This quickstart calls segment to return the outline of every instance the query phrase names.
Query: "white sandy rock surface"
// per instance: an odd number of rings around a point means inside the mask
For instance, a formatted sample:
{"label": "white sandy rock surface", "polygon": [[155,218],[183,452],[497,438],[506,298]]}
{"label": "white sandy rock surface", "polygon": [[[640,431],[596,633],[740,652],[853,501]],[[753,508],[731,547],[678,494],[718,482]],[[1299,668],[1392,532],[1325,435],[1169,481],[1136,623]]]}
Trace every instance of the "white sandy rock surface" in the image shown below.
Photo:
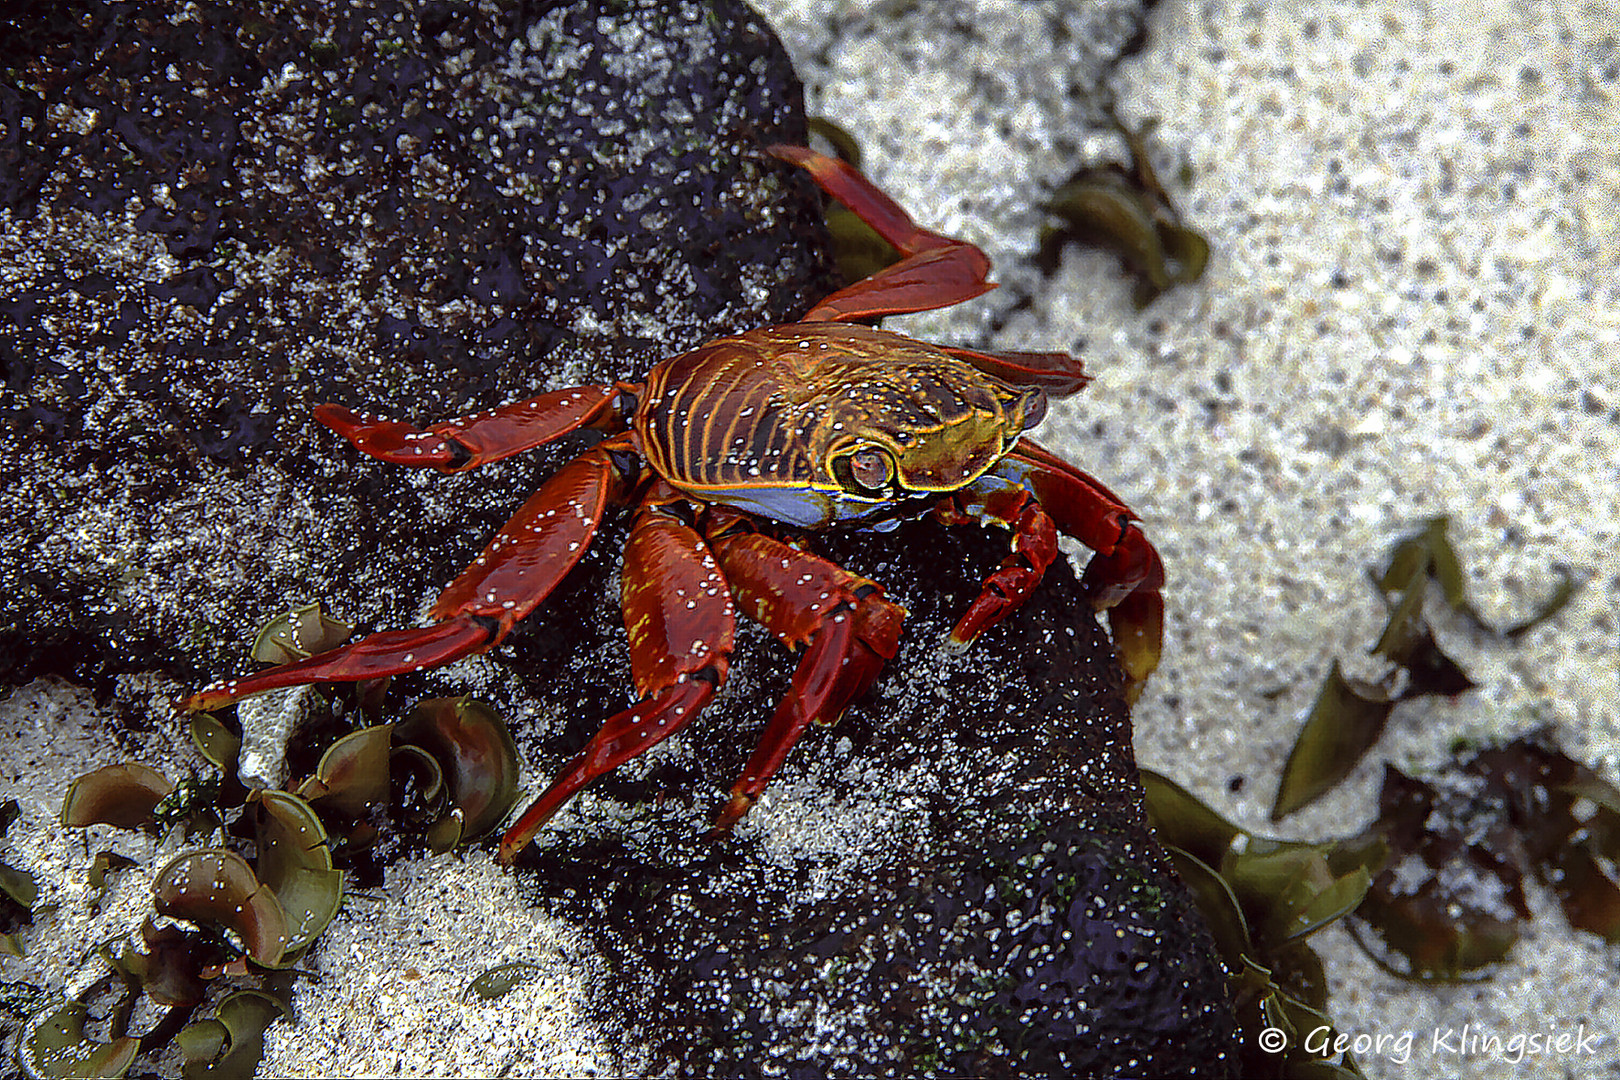
{"label": "white sandy rock surface", "polygon": [[[1620,450],[1620,150],[1620,60],[1612,15],[1603,5],[1165,4],[1152,16],[1150,46],[1119,71],[1120,111],[1129,124],[1154,117],[1158,171],[1215,253],[1206,277],[1136,313],[1115,259],[1071,249],[1050,281],[1028,266],[1043,221],[1037,203],[1076,168],[1073,115],[1051,3],[877,5],[756,0],[801,67],[810,111],[835,118],[861,141],[869,174],[923,222],[982,244],[1008,288],[1034,301],[991,336],[998,298],[896,322],[919,336],[998,348],[1075,348],[1098,380],[1080,398],[1055,403],[1040,438],[1114,487],[1140,511],[1169,571],[1167,655],[1135,714],[1137,753],[1245,827],[1312,839],[1356,831],[1372,816],[1384,757],[1406,769],[1441,763],[1454,737],[1495,738],[1550,720],[1569,752],[1617,779],[1616,557]],[[479,857],[401,863],[321,939],[328,978],[298,988],[302,1028],[272,1027],[261,1075],[582,1075],[601,1070],[616,1036],[583,1023],[578,1006],[594,970],[589,946],[521,902],[510,880]],[[1564,925],[1549,894],[1531,888],[1536,918],[1506,964],[1477,985],[1418,988],[1381,973],[1335,930],[1320,936],[1340,1029],[1383,1044],[1358,1058],[1370,1077],[1597,1077],[1620,1063],[1620,955]],[[1447,512],[1476,604],[1500,623],[1527,612],[1555,585],[1554,563],[1572,566],[1587,584],[1561,616],[1508,646],[1435,612],[1440,641],[1482,684],[1477,692],[1401,705],[1376,752],[1337,793],[1273,828],[1265,818],[1300,718],[1334,657],[1354,676],[1380,673],[1366,653],[1385,617],[1365,573],[1402,531]],[[35,683],[0,702],[1,798],[39,799],[82,770],[131,756],[180,772],[177,746],[104,746],[92,704],[74,692]],[[147,895],[132,872],[97,910],[57,864],[78,840],[30,815],[0,843],[0,855],[44,872],[66,932],[13,976],[49,982]],[[544,974],[491,1007],[461,1002],[471,976],[511,958],[541,963]],[[1595,1034],[1580,1052],[1492,1053],[1466,1041],[1472,1035]],[[110,831],[91,845],[149,843]]]}

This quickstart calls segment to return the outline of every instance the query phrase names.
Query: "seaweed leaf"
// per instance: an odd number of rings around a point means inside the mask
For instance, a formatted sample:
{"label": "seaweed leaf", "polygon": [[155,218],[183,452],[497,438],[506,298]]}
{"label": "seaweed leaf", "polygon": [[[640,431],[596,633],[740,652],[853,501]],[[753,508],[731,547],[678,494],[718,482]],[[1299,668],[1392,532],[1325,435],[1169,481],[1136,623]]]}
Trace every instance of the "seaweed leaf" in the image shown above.
{"label": "seaweed leaf", "polygon": [[488,705],[468,697],[427,700],[420,703],[394,731],[395,741],[403,746],[415,746],[431,754],[441,766],[453,805],[462,812],[461,839],[475,839],[499,825],[517,798],[519,765],[515,745],[504,721]]}
{"label": "seaweed leaf", "polygon": [[1447,534],[1450,517],[1440,515],[1427,520],[1419,531],[1401,539],[1392,550],[1387,568],[1374,578],[1382,592],[1389,593],[1406,590],[1415,578],[1430,575],[1440,584],[1446,603],[1484,631],[1507,640],[1513,640],[1555,615],[1570,601],[1580,585],[1579,578],[1566,566],[1556,564],[1553,568],[1560,580],[1550,597],[1524,618],[1504,628],[1497,629],[1481,615],[1468,596],[1459,557]]}
{"label": "seaweed leaf", "polygon": [[1274,822],[1312,802],[1346,778],[1382,734],[1394,702],[1377,687],[1347,679],[1335,660],[1283,769],[1270,818]]}
{"label": "seaweed leaf", "polygon": [[201,849],[180,854],[162,868],[153,882],[154,904],[158,913],[199,923],[217,925],[235,934],[249,958],[262,967],[275,967],[281,960],[289,938],[288,917],[274,891],[260,882],[242,856],[225,849]]}
{"label": "seaweed leaf", "polygon": [[512,961],[487,970],[472,980],[463,992],[463,999],[469,994],[474,994],[486,1001],[496,1000],[508,993],[517,986],[537,978],[543,970],[539,965],[525,961]]}
{"label": "seaweed leaf", "polygon": [[258,850],[257,878],[273,891],[288,919],[285,953],[280,962],[284,964],[307,948],[328,926],[340,908],[343,895],[343,874],[334,868],[324,825],[309,804],[294,794],[276,791],[255,791],[249,798]]}
{"label": "seaweed leaf", "polygon": [[214,1017],[190,1025],[177,1036],[186,1062],[182,1070],[184,1080],[215,1078],[219,1080],[252,1080],[263,1057],[265,1030],[277,1019],[293,1019],[288,1005],[277,997],[259,990],[241,990],[220,1000]]}
{"label": "seaweed leaf", "polygon": [[85,827],[96,824],[108,824],[123,828],[134,828],[155,823],[154,810],[159,801],[173,789],[174,785],[158,771],[138,762],[127,762],[104,767],[79,777],[70,784],[64,798],[61,814],[62,824],[69,827]]}
{"label": "seaweed leaf", "polygon": [[1145,793],[1145,805],[1150,825],[1163,842],[1181,849],[1212,867],[1221,865],[1236,838],[1247,833],[1217,813],[1184,788],[1153,770],[1142,768],[1140,774]]}
{"label": "seaweed leaf", "polygon": [[1061,246],[1072,240],[1113,251],[1137,278],[1135,304],[1141,309],[1171,287],[1196,281],[1206,269],[1210,252],[1208,241],[1198,232],[1183,225],[1175,205],[1153,169],[1147,149],[1148,123],[1132,131],[1109,112],[1109,119],[1125,141],[1131,161],[1128,166],[1115,163],[1082,168],[1056,190],[1045,208],[1065,224],[1044,231],[1037,260],[1045,267],[1055,267]]}
{"label": "seaweed leaf", "polygon": [[320,603],[316,602],[284,613],[270,620],[257,633],[251,651],[252,659],[276,665],[291,663],[332,649],[344,643],[353,633],[354,625],[333,619],[326,615]]}
{"label": "seaweed leaf", "polygon": [[140,1039],[125,1035],[104,1043],[88,1037],[84,1030],[88,1007],[79,1001],[68,1001],[53,1009],[46,1007],[31,1018],[18,1045],[19,1062],[27,1076],[51,1079],[121,1077],[128,1071],[140,1049]]}
{"label": "seaweed leaf", "polygon": [[358,819],[375,807],[386,804],[390,793],[389,752],[393,726],[385,724],[358,729],[339,739],[324,753],[313,776],[300,785],[299,793],[322,811],[330,811],[345,818]]}

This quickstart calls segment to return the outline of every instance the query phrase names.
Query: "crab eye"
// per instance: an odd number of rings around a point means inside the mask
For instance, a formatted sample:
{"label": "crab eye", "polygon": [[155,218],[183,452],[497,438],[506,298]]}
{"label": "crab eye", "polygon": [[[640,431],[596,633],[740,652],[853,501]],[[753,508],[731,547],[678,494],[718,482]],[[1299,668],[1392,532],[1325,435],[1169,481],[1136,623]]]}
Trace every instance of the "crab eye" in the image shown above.
{"label": "crab eye", "polygon": [[887,454],[874,448],[868,448],[856,452],[850,459],[853,478],[864,487],[875,489],[885,486],[892,477],[892,464]]}
{"label": "crab eye", "polygon": [[1039,425],[1046,415],[1047,409],[1047,399],[1045,393],[1036,387],[1030,387],[1026,392],[1020,403],[1023,417],[1023,430],[1029,430]]}
{"label": "crab eye", "polygon": [[880,448],[868,446],[851,453],[840,461],[839,480],[847,489],[861,493],[868,493],[880,491],[889,485],[894,476],[894,462],[890,455]]}

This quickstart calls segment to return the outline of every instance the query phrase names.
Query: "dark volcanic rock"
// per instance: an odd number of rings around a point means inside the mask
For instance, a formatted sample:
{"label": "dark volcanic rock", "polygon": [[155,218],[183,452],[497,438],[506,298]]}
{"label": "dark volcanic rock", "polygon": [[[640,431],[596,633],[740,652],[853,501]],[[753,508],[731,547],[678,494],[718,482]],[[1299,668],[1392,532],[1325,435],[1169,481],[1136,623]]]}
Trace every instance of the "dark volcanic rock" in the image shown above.
{"label": "dark volcanic rock", "polygon": [[[427,421],[575,383],[639,377],[654,361],[722,332],[791,319],[830,287],[825,237],[806,180],[759,154],[763,144],[804,139],[797,83],[775,38],[741,3],[635,3],[287,5],[99,5],[43,15],[0,46],[18,80],[0,90],[0,357],[6,425],[0,463],[0,675],[14,682],[46,670],[96,682],[109,673],[157,668],[189,683],[243,668],[251,629],[288,606],[317,599],[365,629],[404,627],[578,440],[452,478],[363,460],[310,420],[309,405],[326,400]],[[519,871],[537,901],[590,927],[618,969],[599,1006],[615,1026],[633,1029],[669,1073],[1077,1075],[1222,1074],[1232,1026],[1219,964],[1143,821],[1125,707],[1108,643],[1061,559],[1029,606],[960,657],[940,650],[939,638],[1007,549],[1002,534],[917,521],[890,533],[816,536],[816,549],[879,582],[912,613],[900,656],[834,731],[811,731],[732,841],[705,841],[701,833],[791,676],[793,658],[750,623],[741,628],[729,685],[684,735],[598,783],[544,834]],[[391,717],[419,695],[478,692],[509,715],[531,779],[551,774],[632,694],[616,583],[624,523],[612,521],[555,597],[492,655],[394,683]]]}
{"label": "dark volcanic rock", "polygon": [[11,680],[47,668],[85,676],[160,664],[194,676],[238,665],[243,633],[292,601],[325,598],[353,620],[400,626],[533,485],[534,461],[499,466],[449,485],[454,501],[437,501],[398,470],[351,470],[352,455],[310,419],[309,405],[326,400],[421,418],[448,416],[576,381],[638,375],[657,357],[723,331],[793,318],[826,264],[808,243],[816,210],[759,147],[804,138],[798,91],[774,37],[742,5],[632,5],[599,20],[597,5],[289,5],[271,19],[258,7],[93,4],[74,18],[54,10],[5,43],[10,66],[34,72],[29,90],[8,90],[9,152],[0,158],[0,203],[9,208],[0,291],[0,409],[7,421],[0,463],[0,515],[15,530],[0,553],[0,619]]}
{"label": "dark volcanic rock", "polygon": [[[820,536],[817,549],[884,584],[910,612],[902,649],[871,696],[851,707],[836,729],[809,733],[784,776],[727,843],[702,839],[702,827],[743,760],[788,674],[783,652],[754,635],[739,647],[737,677],[758,687],[711,710],[683,735],[697,776],[672,766],[638,780],[608,778],[596,790],[640,808],[630,820],[545,836],[519,866],[536,871],[529,887],[602,932],[617,972],[613,992],[670,1076],[1228,1076],[1233,1024],[1218,960],[1186,896],[1145,826],[1124,704],[1107,637],[1078,596],[1074,576],[1060,560],[1026,606],[962,657],[945,654],[938,643],[1000,554],[975,531],[914,522],[889,535]],[[583,720],[569,746],[579,746],[594,726]]]}

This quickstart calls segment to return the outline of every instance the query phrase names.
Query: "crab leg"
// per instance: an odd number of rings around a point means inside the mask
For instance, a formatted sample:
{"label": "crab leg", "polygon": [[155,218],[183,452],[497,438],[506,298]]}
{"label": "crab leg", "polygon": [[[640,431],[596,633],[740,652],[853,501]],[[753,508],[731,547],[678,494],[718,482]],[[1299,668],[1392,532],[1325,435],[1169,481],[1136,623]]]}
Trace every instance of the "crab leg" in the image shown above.
{"label": "crab leg", "polygon": [[[976,297],[996,287],[986,280],[991,263],[975,245],[919,227],[907,212],[848,163],[801,147],[773,144],[767,151],[781,160],[803,167],[826,193],[846,206],[905,256],[902,261],[826,297],[804,316],[803,321],[848,321],[941,308]],[[948,351],[989,374],[1022,385],[1036,385],[1059,397],[1076,392],[1089,381],[1079,360],[1065,353],[984,352],[945,346]]]}
{"label": "crab leg", "polygon": [[772,144],[767,151],[783,161],[803,167],[826,193],[844,204],[905,256],[902,261],[827,297],[805,315],[803,321],[852,321],[874,316],[932,310],[974,298],[996,287],[986,281],[991,262],[977,246],[919,227],[900,206],[847,163],[802,147]]}
{"label": "crab leg", "polygon": [[634,388],[615,385],[595,385],[555,391],[420,430],[405,422],[355,412],[337,405],[323,404],[314,407],[315,417],[367,455],[396,464],[437,468],[445,472],[457,472],[510,456],[553,440],[580,428],[622,426],[623,400],[620,393]]}
{"label": "crab leg", "polygon": [[212,685],[182,702],[184,710],[213,710],[259,692],[312,683],[354,682],[436,667],[494,647],[518,621],[544,601],[583,554],[609,502],[623,501],[630,484],[613,459],[617,440],[596,446],[558,471],[517,511],[476,560],[443,591],[429,613],[437,625],[375,633],[353,643],[287,665]]}
{"label": "crab leg", "polygon": [[641,702],[607,719],[595,736],[503,836],[497,860],[508,867],[562,805],[591,781],[636,756],[683,728],[711,699],[726,679],[729,654],[733,647],[736,610],[715,558],[699,534],[661,505],[645,505],[637,515],[625,548],[621,602],[629,635],[632,673]]}
{"label": "crab leg", "polygon": [[724,833],[749,810],[808,725],[835,723],[851,701],[863,694],[897,649],[905,611],[885,598],[879,586],[828,561],[756,532],[733,532],[711,541],[742,611],[760,623],[789,648],[807,645],[790,686],[715,821],[715,833]]}
{"label": "crab leg", "polygon": [[1039,387],[1052,396],[1063,397],[1079,391],[1091,381],[1079,358],[1060,352],[983,352],[955,346],[937,346],[944,351],[970,363],[980,371],[1018,385]]}
{"label": "crab leg", "polygon": [[1013,552],[985,582],[982,592],[952,630],[949,641],[960,648],[1023,604],[1057,554],[1056,531],[1074,537],[1096,552],[1081,579],[1081,588],[1096,611],[1107,611],[1118,657],[1127,678],[1127,696],[1133,701],[1158,662],[1162,646],[1164,572],[1159,556],[1136,525],[1130,508],[1098,481],[1030,441],[1021,439],[996,468],[994,476],[1017,487],[971,487],[941,503],[934,513],[946,524],[988,520],[1014,530]]}

